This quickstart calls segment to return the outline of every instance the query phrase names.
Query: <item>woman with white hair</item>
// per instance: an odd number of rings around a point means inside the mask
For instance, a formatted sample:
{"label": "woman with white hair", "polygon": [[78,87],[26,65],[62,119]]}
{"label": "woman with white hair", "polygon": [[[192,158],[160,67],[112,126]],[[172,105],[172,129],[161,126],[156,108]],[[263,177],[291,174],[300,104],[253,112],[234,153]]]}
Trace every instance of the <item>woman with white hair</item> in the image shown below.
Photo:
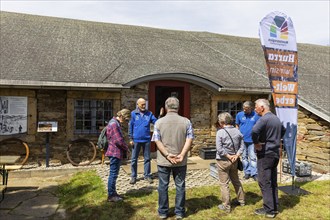
{"label": "woman with white hair", "polygon": [[243,188],[238,176],[238,160],[243,151],[244,145],[243,136],[237,128],[232,125],[233,117],[227,112],[223,112],[218,115],[218,121],[221,128],[217,131],[216,138],[216,150],[217,148],[216,160],[218,168],[220,186],[222,197],[222,203],[217,207],[221,210],[223,210],[229,213],[231,210],[230,195],[229,182],[231,181],[234,187],[235,191],[237,195],[237,199],[236,204],[243,206],[245,205],[245,196]]}

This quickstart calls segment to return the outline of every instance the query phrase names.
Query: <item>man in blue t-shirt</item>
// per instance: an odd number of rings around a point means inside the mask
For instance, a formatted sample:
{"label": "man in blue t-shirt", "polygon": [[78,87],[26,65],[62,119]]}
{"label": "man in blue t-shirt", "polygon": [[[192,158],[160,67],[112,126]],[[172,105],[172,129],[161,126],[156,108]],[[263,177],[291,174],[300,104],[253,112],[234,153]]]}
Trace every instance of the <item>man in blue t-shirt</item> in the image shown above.
{"label": "man in blue t-shirt", "polygon": [[243,169],[244,173],[244,178],[248,180],[251,176],[256,182],[257,178],[257,158],[254,149],[254,145],[252,140],[251,133],[253,127],[256,123],[260,116],[253,111],[253,104],[251,101],[247,101],[243,103],[243,111],[239,112],[236,116],[236,126],[241,132],[243,134],[245,147],[244,148],[242,156]]}

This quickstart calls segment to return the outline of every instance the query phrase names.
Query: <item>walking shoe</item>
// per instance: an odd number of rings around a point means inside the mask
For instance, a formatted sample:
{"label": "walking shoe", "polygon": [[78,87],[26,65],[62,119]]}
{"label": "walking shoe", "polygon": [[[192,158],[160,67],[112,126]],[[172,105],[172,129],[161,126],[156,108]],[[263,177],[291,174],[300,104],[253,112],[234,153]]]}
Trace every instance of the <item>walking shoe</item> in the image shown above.
{"label": "walking shoe", "polygon": [[275,218],[276,214],[267,212],[263,209],[265,208],[259,208],[261,209],[256,209],[255,212],[256,215],[262,215],[268,218]]}
{"label": "walking shoe", "polygon": [[130,184],[135,184],[136,182],[136,178],[134,177],[132,177],[129,183]]}
{"label": "walking shoe", "polygon": [[249,179],[250,177],[250,175],[248,174],[246,174],[242,177],[245,179]]}
{"label": "walking shoe", "polygon": [[162,219],[167,219],[167,216],[165,215],[159,215],[159,218]]}
{"label": "walking shoe", "polygon": [[219,209],[224,211],[228,213],[232,212],[231,211],[229,207],[229,209],[227,208],[222,204],[218,205],[218,207]]}
{"label": "walking shoe", "polygon": [[234,206],[245,206],[245,202],[240,202],[236,200],[232,203]]}
{"label": "walking shoe", "polygon": [[180,220],[184,218],[183,217],[179,215],[176,215],[176,220]]}
{"label": "walking shoe", "polygon": [[119,196],[111,196],[109,197],[108,198],[108,202],[118,202],[123,200],[124,199]]}
{"label": "walking shoe", "polygon": [[150,177],[145,178],[146,182],[147,180],[149,184],[152,184],[153,182],[152,178]]}
{"label": "walking shoe", "polygon": [[255,180],[253,181],[258,181],[258,179],[257,175],[253,175],[255,176],[251,177]]}

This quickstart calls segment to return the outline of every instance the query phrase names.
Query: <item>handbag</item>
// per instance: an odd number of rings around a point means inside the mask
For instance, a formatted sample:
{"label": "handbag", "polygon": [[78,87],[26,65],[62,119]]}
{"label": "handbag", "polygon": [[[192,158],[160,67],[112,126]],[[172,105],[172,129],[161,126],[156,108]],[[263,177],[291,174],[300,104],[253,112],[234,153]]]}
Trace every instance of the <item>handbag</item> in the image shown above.
{"label": "handbag", "polygon": [[[237,169],[241,171],[243,171],[243,164],[241,160],[240,161],[240,157],[238,157],[237,162]],[[233,145],[233,148],[236,155],[235,146],[233,140],[231,136],[228,131],[224,128],[224,129],[229,136]]]}

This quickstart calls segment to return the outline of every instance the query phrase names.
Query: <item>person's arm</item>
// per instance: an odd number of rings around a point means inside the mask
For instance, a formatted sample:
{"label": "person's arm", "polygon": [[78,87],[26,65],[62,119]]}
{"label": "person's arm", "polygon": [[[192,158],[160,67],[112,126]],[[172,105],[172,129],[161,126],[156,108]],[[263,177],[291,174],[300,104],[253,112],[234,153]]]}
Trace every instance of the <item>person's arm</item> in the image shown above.
{"label": "person's arm", "polygon": [[126,143],[122,134],[121,129],[117,124],[118,123],[112,123],[114,124],[110,124],[109,128],[108,126],[109,132],[110,133],[111,131],[111,142],[119,148],[126,151],[128,150],[128,147]]}
{"label": "person's arm", "polygon": [[239,156],[242,154],[245,146],[243,138],[243,136],[241,133],[239,137],[240,139],[240,145],[238,150],[236,154]]}
{"label": "person's arm", "polygon": [[186,140],[184,145],[179,155],[176,156],[176,162],[182,162],[185,156],[190,149],[191,148],[194,137],[194,134],[191,122],[189,121],[188,125],[186,129]]}
{"label": "person's arm", "polygon": [[260,118],[254,126],[253,126],[251,134],[252,140],[254,144],[255,149],[258,151],[262,150],[262,145],[259,141],[260,134],[264,126],[264,124]]}
{"label": "person's arm", "polygon": [[128,132],[129,140],[130,145],[132,145],[132,147],[134,143],[133,140],[133,135],[134,121],[135,119],[134,114],[135,113],[131,112],[131,118],[129,122],[129,128]]}
{"label": "person's arm", "polygon": [[150,120],[152,124],[155,124],[157,120],[157,118],[152,114],[154,113],[150,112],[151,114]]}
{"label": "person's arm", "polygon": [[240,120],[239,119],[239,112],[236,116],[235,123],[237,129],[239,129]]}

